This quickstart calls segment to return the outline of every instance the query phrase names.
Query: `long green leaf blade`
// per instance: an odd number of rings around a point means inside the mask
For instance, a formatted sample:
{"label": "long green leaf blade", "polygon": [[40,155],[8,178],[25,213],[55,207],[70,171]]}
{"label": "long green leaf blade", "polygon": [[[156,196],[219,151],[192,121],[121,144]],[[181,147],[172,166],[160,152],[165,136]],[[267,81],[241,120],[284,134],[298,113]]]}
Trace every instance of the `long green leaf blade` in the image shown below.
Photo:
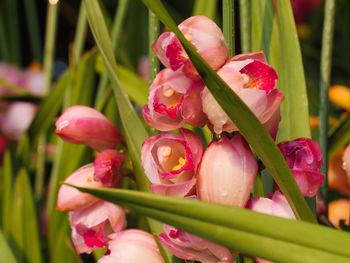
{"label": "long green leaf blade", "polygon": [[7,263],[15,263],[17,262],[3,234],[1,230],[0,231],[0,253],[2,260]]}
{"label": "long green leaf blade", "polygon": [[166,26],[174,32],[179,39],[204,82],[214,97],[226,113],[237,126],[245,138],[252,146],[260,159],[261,159],[272,175],[282,191],[286,196],[290,205],[295,213],[297,218],[304,220],[315,222],[315,218],[302,195],[286,162],[269,134],[256,117],[245,104],[202,58],[200,56],[189,42],[185,38],[179,30],[176,25],[159,0],[142,0],[159,18]]}
{"label": "long green leaf blade", "polygon": [[280,129],[278,133],[278,140],[292,140],[301,137],[311,137],[310,123],[309,119],[308,104],[306,89],[305,79],[300,48],[291,5],[289,0],[279,0],[276,7],[277,13],[277,20],[279,36],[279,57],[280,63],[278,72],[279,74],[279,87],[285,96],[285,100],[281,105],[281,111],[282,119],[280,125]]}
{"label": "long green leaf blade", "polygon": [[13,200],[10,229],[10,238],[11,242],[10,244],[19,262],[35,262],[39,263],[42,262],[41,249],[37,216],[35,209],[33,196],[30,183],[27,172],[23,169],[21,169],[18,174],[17,178],[14,185]]}
{"label": "long green leaf blade", "polygon": [[[134,210],[208,239],[234,249],[257,256],[280,262],[326,262],[330,260],[337,262],[350,259],[350,253],[348,246],[350,239],[350,235],[333,229],[306,222],[291,220],[272,216],[255,212],[245,209],[210,203],[196,200],[192,200],[119,189],[111,189],[103,188],[97,189],[76,187],[81,191],[93,194],[98,197]],[[320,240],[327,240],[327,242],[320,242]]]}

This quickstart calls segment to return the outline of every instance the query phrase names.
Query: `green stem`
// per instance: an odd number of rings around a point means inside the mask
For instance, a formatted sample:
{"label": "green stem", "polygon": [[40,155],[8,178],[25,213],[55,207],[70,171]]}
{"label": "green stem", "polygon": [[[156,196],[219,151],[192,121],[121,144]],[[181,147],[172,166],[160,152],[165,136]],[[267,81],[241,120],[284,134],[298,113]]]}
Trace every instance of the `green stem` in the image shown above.
{"label": "green stem", "polygon": [[55,43],[57,27],[58,11],[59,4],[52,4],[48,3],[48,7],[46,25],[46,33],[44,53],[44,59],[43,64],[45,77],[44,80],[45,93],[48,93],[51,87],[51,82],[53,67],[53,62],[55,51]]}
{"label": "green stem", "polygon": [[[118,42],[119,36],[121,32],[122,26],[124,22],[126,15],[129,2],[128,0],[120,0],[118,6],[114,19],[114,20],[111,31],[111,39],[114,52],[116,53],[116,52],[118,48]],[[108,73],[105,71],[103,74],[99,83],[96,99],[95,104],[95,108],[99,110],[103,110],[102,109],[105,104],[107,100],[105,95],[107,91],[107,87],[109,79],[108,78]]]}
{"label": "green stem", "polygon": [[319,136],[319,142],[321,147],[324,166],[322,167],[321,172],[325,174],[325,178],[321,190],[321,192],[326,202],[328,197],[328,179],[327,172],[328,168],[327,149],[328,125],[328,110],[329,106],[328,95],[328,91],[330,84],[330,79],[332,59],[332,52],[333,36],[334,26],[335,4],[336,0],[326,0],[325,5],[325,16],[324,20],[322,41],[321,58],[321,62],[320,91],[320,106],[319,113],[320,117]]}
{"label": "green stem", "polygon": [[18,17],[18,9],[17,0],[10,0],[6,1],[6,24],[8,25],[7,32],[9,46],[8,47],[10,55],[10,62],[17,65],[18,66],[20,66],[21,60],[21,56],[20,41]]}
{"label": "green stem", "polygon": [[10,53],[8,47],[8,43],[5,26],[5,22],[6,20],[4,16],[4,10],[0,10],[0,52],[1,58],[0,56],[1,61],[5,62],[9,62],[10,58]]}
{"label": "green stem", "polygon": [[158,19],[156,15],[150,10],[149,11],[149,32],[148,30],[149,36],[149,84],[151,84],[159,71],[160,67],[160,65],[159,61],[157,57],[151,48],[153,43],[158,39],[160,31],[160,24]]}
{"label": "green stem", "polygon": [[42,62],[42,46],[40,33],[40,29],[38,20],[38,16],[37,12],[36,3],[34,0],[25,0],[24,3],[25,4],[25,8],[26,20],[28,24],[29,36],[30,44],[33,58],[35,61]]}
{"label": "green stem", "polygon": [[74,61],[74,65],[77,67],[83,51],[85,42],[87,29],[88,25],[85,8],[83,4],[84,3],[81,3],[78,16],[77,27],[75,34],[73,49],[72,53]]}
{"label": "green stem", "polygon": [[235,45],[234,24],[234,0],[223,0],[222,4],[223,10],[222,9],[223,17],[223,31],[226,42],[228,45],[229,53],[229,57],[232,57],[235,53]]}
{"label": "green stem", "polygon": [[240,0],[239,2],[239,6],[240,14],[239,12],[240,18],[240,27],[241,41],[241,45],[242,53],[247,53],[251,51],[251,0]]}

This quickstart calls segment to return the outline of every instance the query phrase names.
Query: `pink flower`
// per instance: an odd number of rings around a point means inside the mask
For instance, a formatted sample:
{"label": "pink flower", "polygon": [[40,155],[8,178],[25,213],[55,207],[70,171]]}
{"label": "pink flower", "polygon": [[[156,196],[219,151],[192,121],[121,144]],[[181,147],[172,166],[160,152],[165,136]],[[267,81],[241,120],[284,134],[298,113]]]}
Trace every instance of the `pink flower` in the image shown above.
{"label": "pink flower", "polygon": [[122,164],[126,157],[116,150],[105,150],[99,154],[96,158],[94,162],[94,181],[101,181],[105,187],[112,186],[119,187],[121,183],[122,178],[121,169]]}
{"label": "pink flower", "polygon": [[191,234],[183,231],[174,227],[164,224],[164,228],[165,232],[159,235],[158,236],[158,240],[166,247],[176,256],[182,259],[186,260],[190,260],[203,262],[207,263],[228,262],[226,263],[233,262],[233,257],[231,253],[228,249],[224,247]]}
{"label": "pink flower", "polygon": [[182,127],[186,123],[198,127],[203,127],[206,121],[206,117],[202,110],[201,100],[199,94],[202,90],[204,86],[203,81],[196,81],[186,77],[182,72],[174,72],[169,69],[163,69],[157,76],[149,89],[149,103],[143,107],[143,116],[146,122],[152,127],[162,131],[168,131]]}
{"label": "pink flower", "polygon": [[103,201],[98,201],[86,208],[69,212],[69,219],[72,230],[72,240],[78,254],[79,253],[91,253],[94,249],[107,246],[107,236],[110,232],[111,227],[116,232],[120,231],[126,226],[125,211],[120,207],[111,203]]}
{"label": "pink flower", "polygon": [[344,171],[345,169],[345,171],[347,175],[349,183],[350,181],[350,143],[345,150],[343,156],[342,161],[343,159],[343,166],[342,164]]}
{"label": "pink flower", "polygon": [[114,262],[127,263],[164,263],[164,260],[161,255],[158,247],[153,237],[150,233],[141,230],[135,229],[128,229],[111,235],[108,237],[112,240],[109,241],[108,247],[110,254],[103,256],[97,263],[116,263]]}
{"label": "pink flower", "polygon": [[149,180],[152,182],[151,189],[154,193],[167,195],[180,196],[187,196],[193,194],[196,181],[195,176],[203,151],[203,146],[200,138],[192,131],[185,129],[180,129],[180,134],[171,133],[161,134],[149,138],[144,141],[141,154],[142,165]]}
{"label": "pink flower", "polygon": [[245,206],[249,198],[250,193],[254,184],[255,177],[258,170],[258,165],[248,145],[245,141],[242,136],[238,134],[231,139],[227,138],[226,136],[222,136],[220,140],[212,142],[205,150],[199,168],[197,178],[197,194],[200,200],[234,206],[243,207]]}
{"label": "pink flower", "polygon": [[315,195],[322,184],[325,175],[320,173],[320,169],[323,165],[321,148],[317,142],[307,138],[300,138],[295,140],[283,142],[278,144],[280,150],[287,162],[303,195],[306,196],[311,197]]}
{"label": "pink flower", "polygon": [[[193,16],[182,22],[178,27],[188,41],[192,43],[199,53],[214,70],[216,70],[224,64],[228,56],[228,49],[221,29],[210,19],[204,16]],[[198,74],[192,63],[174,33],[170,32],[166,32],[161,34],[157,41],[152,46],[152,48],[164,66],[170,68],[174,71],[180,70],[184,72],[187,77],[194,78],[199,78]]]}
{"label": "pink flower", "polygon": [[0,115],[0,125],[2,130],[4,134],[8,136],[10,139],[19,140],[23,133],[27,130],[31,123],[36,113],[37,109],[36,105],[32,103],[24,102],[12,102],[8,107],[4,113]]}
{"label": "pink flower", "polygon": [[280,191],[277,191],[273,194],[272,199],[267,198],[255,197],[251,198],[247,206],[247,208],[257,212],[268,214],[280,217],[292,219],[296,219],[294,214],[285,197]]}
{"label": "pink flower", "polygon": [[[115,150],[106,150],[98,155],[94,163],[87,164],[76,171],[66,178],[65,182],[77,186],[94,188],[105,187],[119,187],[122,180],[121,167],[125,157]],[[67,211],[86,208],[99,199],[89,194],[83,193],[74,188],[63,184],[59,189],[56,210]]]}
{"label": "pink flower", "polygon": [[28,90],[31,94],[40,96],[45,94],[45,90],[44,85],[44,76],[43,72],[39,70],[28,69],[22,73],[23,79],[23,87]]}
{"label": "pink flower", "polygon": [[60,116],[56,122],[56,133],[64,140],[73,143],[80,144],[84,144],[99,152],[108,149],[113,149],[120,143],[121,135],[118,128],[102,114],[94,109],[86,106],[77,105],[69,108]]}
{"label": "pink flower", "polygon": [[[242,99],[258,118],[262,124],[266,124],[272,117],[279,108],[280,103],[283,101],[284,97],[280,90],[275,89],[276,82],[278,77],[276,72],[272,67],[267,64],[264,54],[260,52],[255,53],[236,55],[228,61],[223,67],[218,70],[218,74],[230,87]],[[238,131],[237,127],[229,118],[216,101],[206,87],[201,93],[203,109],[213,127],[214,131],[219,134],[223,131],[229,132]],[[275,122],[272,126],[277,128],[279,119],[274,117]]]}

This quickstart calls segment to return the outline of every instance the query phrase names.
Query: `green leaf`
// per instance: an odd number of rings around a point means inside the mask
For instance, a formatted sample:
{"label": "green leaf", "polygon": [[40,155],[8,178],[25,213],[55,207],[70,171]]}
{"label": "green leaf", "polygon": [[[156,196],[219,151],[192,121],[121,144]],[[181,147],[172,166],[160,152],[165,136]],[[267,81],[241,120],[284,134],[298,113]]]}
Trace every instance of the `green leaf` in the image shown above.
{"label": "green leaf", "polygon": [[0,228],[0,252],[1,258],[4,262],[9,263],[15,263],[17,262],[3,234]]}
{"label": "green leaf", "polygon": [[246,209],[204,202],[203,201],[172,197],[128,190],[104,188],[97,189],[76,187],[78,189],[137,212],[174,226],[230,248],[248,254],[279,262],[345,262],[350,260],[350,251],[348,247],[350,240],[350,235],[340,231],[315,224],[271,216]]}
{"label": "green leaf", "polygon": [[261,159],[272,175],[282,191],[285,195],[297,218],[313,222],[317,222],[316,221],[311,211],[302,195],[288,166],[285,160],[269,134],[249,108],[200,56],[182,34],[159,0],[142,0],[159,18],[168,28],[174,32],[182,44],[195,67],[208,88],[216,100],[229,117],[237,126],[244,137],[254,149],[259,158]]}
{"label": "green leaf", "polygon": [[97,52],[97,49],[93,49],[90,51],[85,53],[82,57],[78,65],[76,74],[72,74],[72,87],[71,100],[70,104],[73,105],[87,105],[87,106],[91,105],[92,99],[93,94],[95,86],[95,64]]}
{"label": "green leaf", "polygon": [[132,71],[128,69],[125,67],[119,65],[118,67],[117,65],[117,71],[120,81],[121,84],[123,88],[132,101],[133,101],[139,105],[142,106],[148,103],[148,86],[146,82],[142,80],[139,76]]}
{"label": "green leaf", "polygon": [[328,154],[330,158],[336,154],[340,148],[345,147],[348,142],[349,144],[350,140],[350,114],[348,114],[346,118],[344,120],[340,121],[338,125],[333,129],[329,132],[328,143],[329,147]]}
{"label": "green leaf", "polygon": [[2,171],[3,172],[2,191],[2,219],[2,227],[5,236],[7,239],[10,228],[11,216],[10,217],[11,212],[12,202],[12,191],[14,176],[14,168],[13,159],[11,155],[11,151],[7,150],[4,155]]}
{"label": "green leaf", "polygon": [[9,239],[10,243],[18,262],[35,262],[39,263],[42,262],[40,240],[37,215],[34,204],[33,196],[29,179],[26,170],[22,168],[19,172],[15,182],[14,187],[12,207]]}
{"label": "green leaf", "polygon": [[206,16],[212,20],[215,20],[216,18],[217,6],[217,0],[209,0],[211,1],[205,0],[196,0],[194,4],[192,15],[193,13],[193,16],[199,15],[203,15]]}
{"label": "green leaf", "polygon": [[285,100],[281,105],[281,113],[282,119],[279,128],[278,137],[278,141],[291,140],[301,137],[311,137],[310,125],[308,107],[308,103],[303,66],[299,42],[293,16],[291,5],[289,0],[276,1],[277,5],[277,21],[279,37],[279,66],[278,70],[279,78],[279,87],[285,96]]}
{"label": "green leaf", "polygon": [[41,103],[37,112],[28,130],[29,138],[34,142],[43,131],[47,130],[52,123],[52,121],[57,114],[60,108],[64,98],[64,93],[70,79],[70,72],[65,72],[57,83],[54,88],[49,94]]}

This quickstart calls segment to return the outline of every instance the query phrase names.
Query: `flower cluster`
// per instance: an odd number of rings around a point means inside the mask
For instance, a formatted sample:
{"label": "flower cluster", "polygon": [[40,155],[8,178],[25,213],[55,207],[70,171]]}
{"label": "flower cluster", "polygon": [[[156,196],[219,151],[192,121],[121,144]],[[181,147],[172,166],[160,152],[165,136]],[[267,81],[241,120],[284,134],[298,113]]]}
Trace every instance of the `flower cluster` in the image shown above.
{"label": "flower cluster", "polygon": [[[166,68],[159,72],[149,89],[149,101],[142,111],[145,121],[152,127],[161,131],[168,131],[179,129],[179,133],[162,133],[146,139],[142,146],[141,159],[145,172],[151,183],[151,190],[158,194],[189,198],[250,209],[268,214],[295,219],[294,215],[286,199],[277,187],[271,199],[254,197],[249,200],[258,169],[258,163],[248,144],[240,133],[236,125],[224,112],[205,86],[174,33],[167,32],[162,34],[154,44],[153,49]],[[179,28],[188,40],[194,45],[198,52],[251,109],[275,140],[281,117],[279,107],[284,97],[280,90],[276,89],[277,73],[267,62],[263,52],[243,54],[228,58],[228,50],[221,31],[214,22],[203,16],[194,16],[179,24]],[[122,230],[126,227],[125,211],[118,206],[83,193],[67,185],[62,185],[58,192],[57,210],[68,211],[74,245],[78,253],[90,253],[96,248],[109,246],[107,252],[99,261],[100,263],[113,262],[164,262],[156,243],[151,234],[140,230]],[[56,121],[56,134],[68,142],[87,145],[99,153],[93,163],[87,164],[68,176],[65,183],[86,187],[120,187],[122,178],[121,167],[126,157],[116,150],[121,141],[121,135],[118,128],[99,112],[87,106],[71,106]],[[278,145],[293,173],[299,187],[304,196],[314,196],[325,177],[319,172],[323,161],[318,143],[306,138],[302,138],[289,142],[283,142]],[[208,263],[213,262],[233,262],[232,252],[224,247],[168,225],[164,225],[164,233],[159,234],[157,239],[175,255],[180,258]],[[211,131],[219,136],[204,149],[201,138],[193,131],[183,128],[185,124],[200,128],[207,124]]]}
{"label": "flower cluster", "polygon": [[[271,199],[265,198],[253,198],[248,202],[258,169],[258,164],[248,144],[240,134],[236,125],[225,113],[208,90],[174,33],[164,32],[152,46],[153,50],[166,68],[159,72],[150,87],[148,104],[143,107],[143,117],[150,126],[161,131],[168,131],[179,129],[180,133],[163,133],[146,139],[143,144],[141,159],[146,174],[152,184],[151,189],[154,193],[189,198],[196,198],[206,201],[240,207],[246,207],[253,210],[278,216],[296,219],[286,199],[276,186],[276,190]],[[203,16],[194,16],[182,22],[178,27],[188,41],[194,46],[197,51],[238,96],[243,100],[269,132],[272,138],[276,138],[280,118],[280,105],[284,98],[282,92],[276,88],[277,73],[267,62],[263,52],[243,54],[228,58],[228,50],[221,30],[214,22]],[[279,148],[286,159],[304,196],[314,196],[322,183],[324,175],[320,173],[322,158],[320,148],[317,143],[309,139],[302,138],[292,141],[279,144]],[[204,262],[233,262],[232,254],[228,249],[205,240],[165,224],[165,232],[158,236],[159,241],[178,257],[187,260],[194,260]],[[220,135],[219,140],[213,140],[204,151],[200,137],[190,130],[182,128],[186,124],[202,128],[206,123],[212,132]]]}
{"label": "flower cluster", "polygon": [[[69,211],[69,220],[72,231],[71,237],[77,253],[90,253],[97,248],[108,247],[107,253],[99,261],[100,263],[115,262],[128,262],[133,263],[142,262],[164,262],[152,235],[144,231],[134,229],[124,230],[126,226],[126,211],[117,205],[97,198],[89,194],[82,193],[76,189],[63,184],[59,189],[56,209],[62,211]],[[122,173],[121,169],[126,157],[115,149],[121,142],[121,134],[118,128],[101,113],[90,107],[77,105],[67,109],[56,121],[56,134],[66,141],[78,144],[83,144],[90,147],[99,153],[93,162],[81,167],[66,178],[65,183],[77,186],[94,188],[103,187],[119,188],[122,181]]]}

